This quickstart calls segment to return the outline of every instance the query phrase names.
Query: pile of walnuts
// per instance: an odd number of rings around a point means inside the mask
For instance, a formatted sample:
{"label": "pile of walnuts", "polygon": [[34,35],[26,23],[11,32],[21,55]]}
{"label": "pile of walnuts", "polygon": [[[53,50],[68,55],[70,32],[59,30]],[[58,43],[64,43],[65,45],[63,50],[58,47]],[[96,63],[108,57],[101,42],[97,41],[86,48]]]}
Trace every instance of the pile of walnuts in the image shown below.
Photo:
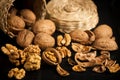
{"label": "pile of walnuts", "polygon": [[[25,75],[25,70],[30,71],[36,70],[40,69],[41,63],[41,59],[47,63],[48,64],[56,67],[56,70],[60,76],[66,76],[70,75],[69,71],[68,71],[64,69],[60,66],[61,62],[62,64],[63,58],[66,58],[69,64],[72,65],[72,70],[76,72],[79,72],[86,71],[87,68],[92,67],[92,71],[100,73],[105,72],[107,68],[111,73],[114,73],[120,70],[120,66],[119,65],[116,61],[111,59],[110,55],[110,51],[118,50],[118,46],[113,35],[113,32],[110,26],[103,24],[96,27],[92,32],[92,30],[88,30],[82,31],[84,30],[78,29],[74,30],[69,33],[62,33],[56,34],[56,26],[54,22],[48,19],[40,20],[36,20],[36,16],[35,15],[32,11],[28,9],[24,9],[19,11],[14,8],[10,10],[8,17],[8,25],[11,32],[16,35],[16,40],[17,44],[23,48],[22,50],[11,44],[5,44],[7,45],[1,47],[2,50],[4,54],[6,54],[9,58],[10,62],[11,62],[17,66],[23,65],[23,69],[14,68],[9,71],[8,76],[10,77],[14,77],[17,79],[22,79]],[[74,56],[74,59],[72,59],[72,56]],[[100,55],[98,55],[99,53],[100,50]],[[57,34],[54,36],[52,35]]]}

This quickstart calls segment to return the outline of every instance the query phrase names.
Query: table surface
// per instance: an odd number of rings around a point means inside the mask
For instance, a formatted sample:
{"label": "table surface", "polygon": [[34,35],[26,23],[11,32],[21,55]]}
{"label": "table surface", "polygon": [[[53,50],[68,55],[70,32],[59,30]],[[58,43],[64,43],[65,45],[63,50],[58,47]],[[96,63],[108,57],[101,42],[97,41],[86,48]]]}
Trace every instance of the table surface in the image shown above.
{"label": "table surface", "polygon": [[[59,76],[56,71],[53,67],[46,64],[42,65],[41,64],[41,68],[40,70],[27,72],[25,78],[22,80],[120,80],[120,71],[119,71],[116,73],[110,73],[107,71],[103,73],[97,73],[93,72],[90,70],[88,70],[84,72],[79,73],[75,72],[73,72],[65,61],[63,63],[63,67],[70,72],[70,76],[64,77]],[[117,41],[119,48],[120,46],[120,6],[118,4],[117,0],[94,0],[94,1],[98,8],[99,20],[100,18],[98,25],[101,24],[106,24],[110,25],[113,30],[114,34],[113,34],[116,38],[116,43]],[[7,56],[5,55],[0,51],[0,80],[12,80],[14,79],[9,79],[7,76],[8,71],[12,68],[15,67],[14,65],[10,63]],[[16,45],[16,44],[15,40],[11,39],[7,34],[3,34],[5,33],[1,30],[0,31],[0,47],[6,44],[6,43],[10,43],[14,45]],[[117,61],[120,65],[120,49],[116,50],[118,51],[112,51],[111,54],[111,58],[117,60]]]}

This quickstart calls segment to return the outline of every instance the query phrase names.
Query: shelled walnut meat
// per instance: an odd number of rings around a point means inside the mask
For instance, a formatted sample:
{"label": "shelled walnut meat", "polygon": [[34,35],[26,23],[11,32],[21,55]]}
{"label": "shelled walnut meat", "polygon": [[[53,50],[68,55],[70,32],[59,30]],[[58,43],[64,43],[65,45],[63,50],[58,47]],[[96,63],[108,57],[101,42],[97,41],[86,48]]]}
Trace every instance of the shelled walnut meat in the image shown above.
{"label": "shelled walnut meat", "polygon": [[56,27],[53,21],[48,19],[43,19],[45,20],[37,20],[33,26],[32,29],[35,34],[42,32],[46,33],[50,35],[51,35],[55,32],[56,28]]}
{"label": "shelled walnut meat", "polygon": [[35,36],[34,41],[35,46],[36,45],[40,45],[38,46],[42,49],[45,49],[51,47],[53,47],[55,45],[55,41],[54,37],[53,37],[50,35],[46,33],[40,32],[42,33],[39,33]]}
{"label": "shelled walnut meat", "polygon": [[58,51],[56,49],[52,48],[48,48],[44,51],[43,51],[42,55],[42,59],[47,63],[51,65],[57,65],[61,63],[62,61],[62,57]]}

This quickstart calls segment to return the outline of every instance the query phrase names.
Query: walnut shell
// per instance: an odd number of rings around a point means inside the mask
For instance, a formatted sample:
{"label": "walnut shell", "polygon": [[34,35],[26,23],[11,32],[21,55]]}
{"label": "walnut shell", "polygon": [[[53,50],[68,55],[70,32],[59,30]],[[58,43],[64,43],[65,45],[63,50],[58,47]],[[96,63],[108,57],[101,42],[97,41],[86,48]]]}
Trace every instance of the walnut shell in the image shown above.
{"label": "walnut shell", "polygon": [[87,33],[79,29],[75,29],[77,30],[72,30],[74,31],[70,32],[71,39],[74,41],[79,42],[82,44],[87,44],[85,43],[89,41],[89,37]]}
{"label": "walnut shell", "polygon": [[95,27],[98,22],[98,17],[97,8],[93,1],[91,0],[50,0],[47,5],[47,11],[48,15],[47,13],[49,19],[53,20],[56,24],[57,25],[57,29],[62,32],[69,33],[75,29],[77,28],[80,29],[85,30],[89,30]]}
{"label": "walnut shell", "polygon": [[95,31],[93,31],[96,37],[97,40],[97,38],[108,37],[112,37],[113,34],[112,29],[111,27],[105,24],[101,24],[103,25],[100,25],[93,30]]}
{"label": "walnut shell", "polygon": [[43,50],[42,58],[45,62],[51,65],[56,65],[61,63],[62,61],[62,57],[58,51],[56,49],[52,48],[47,48],[44,52]]}
{"label": "walnut shell", "polygon": [[116,42],[114,42],[116,41],[110,38],[99,38],[98,40],[97,38],[93,44],[93,48],[94,47],[100,50],[106,50],[111,51],[119,49],[118,48],[118,46]]}
{"label": "walnut shell", "polygon": [[55,39],[50,35],[46,33],[41,33],[43,32],[39,33],[35,36],[34,40],[34,44],[39,45],[39,46],[41,49],[45,49],[49,47],[53,47],[55,44]]}
{"label": "walnut shell", "polygon": [[22,20],[23,19],[18,16],[14,15],[10,15],[7,20],[9,29],[10,29],[10,31],[17,34],[17,33],[25,28],[25,22]]}
{"label": "walnut shell", "polygon": [[20,16],[25,22],[27,26],[30,26],[35,23],[36,19],[36,15],[33,13],[34,12],[29,9],[22,9],[20,12]]}
{"label": "walnut shell", "polygon": [[54,33],[56,28],[54,22],[50,20],[46,19],[44,20],[40,20],[36,21],[35,25],[34,23],[32,30],[33,28],[33,32],[37,34],[37,33],[44,32],[51,35]]}

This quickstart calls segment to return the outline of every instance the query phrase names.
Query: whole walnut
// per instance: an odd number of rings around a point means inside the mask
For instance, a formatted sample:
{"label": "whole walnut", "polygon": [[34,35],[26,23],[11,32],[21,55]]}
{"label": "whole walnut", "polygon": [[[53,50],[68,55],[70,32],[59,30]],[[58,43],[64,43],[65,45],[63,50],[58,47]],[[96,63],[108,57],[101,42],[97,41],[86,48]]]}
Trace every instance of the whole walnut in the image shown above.
{"label": "whole walnut", "polygon": [[35,37],[34,40],[34,44],[36,45],[40,45],[38,46],[42,49],[45,49],[49,47],[53,47],[55,44],[55,39],[50,35],[46,33],[40,32],[42,33],[38,33]]}
{"label": "whole walnut", "polygon": [[25,23],[22,18],[21,18],[18,16],[14,15],[10,15],[7,20],[8,26],[10,31],[14,33],[17,33],[25,28]]}
{"label": "whole walnut", "polygon": [[23,19],[28,27],[29,26],[30,26],[35,23],[36,19],[36,16],[32,10],[28,9],[22,9],[20,12],[20,17],[23,18]]}
{"label": "whole walnut", "polygon": [[34,36],[33,32],[27,29],[23,29],[25,30],[20,31],[17,36],[16,40],[17,44],[21,46],[22,47],[26,47],[31,44],[35,35]]}
{"label": "whole walnut", "polygon": [[87,44],[85,43],[89,41],[89,37],[87,33],[80,29],[75,29],[77,30],[72,30],[74,31],[70,32],[71,39],[74,41],[79,42],[82,44]]}
{"label": "whole walnut", "polygon": [[37,22],[33,25],[33,29],[32,27],[34,33],[36,33],[36,34],[40,32],[44,32],[50,35],[52,35],[55,31],[56,28],[54,22],[50,20],[46,19],[45,20],[41,20],[35,21]]}
{"label": "whole walnut", "polygon": [[94,33],[96,37],[97,40],[97,38],[108,37],[112,37],[113,34],[112,29],[111,27],[105,24],[101,24],[103,25],[100,25],[93,30]]}
{"label": "whole walnut", "polygon": [[94,47],[97,49],[102,50],[106,50],[111,51],[119,49],[118,48],[118,46],[116,42],[115,43],[115,39],[111,38],[98,38],[100,39],[96,39],[93,44],[93,48]]}

